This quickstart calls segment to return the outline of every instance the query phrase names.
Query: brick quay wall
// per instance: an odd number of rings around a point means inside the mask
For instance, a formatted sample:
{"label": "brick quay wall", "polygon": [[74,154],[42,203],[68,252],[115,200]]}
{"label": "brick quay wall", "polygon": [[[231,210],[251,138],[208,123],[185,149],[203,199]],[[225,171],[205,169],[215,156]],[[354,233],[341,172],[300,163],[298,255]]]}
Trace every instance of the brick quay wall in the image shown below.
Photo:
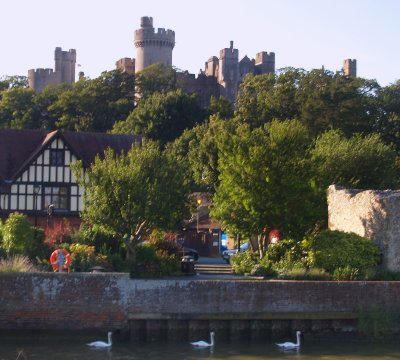
{"label": "brick quay wall", "polygon": [[78,273],[2,273],[0,277],[0,331],[24,329],[39,330],[111,330],[129,335],[134,339],[173,337],[179,338],[204,334],[213,329],[228,338],[247,336],[261,337],[274,332],[287,332],[297,328],[307,331],[326,329],[336,331],[357,331],[357,314],[376,309],[399,309],[400,282],[267,281],[261,280],[202,280],[190,277],[167,279],[130,279],[128,274]]}

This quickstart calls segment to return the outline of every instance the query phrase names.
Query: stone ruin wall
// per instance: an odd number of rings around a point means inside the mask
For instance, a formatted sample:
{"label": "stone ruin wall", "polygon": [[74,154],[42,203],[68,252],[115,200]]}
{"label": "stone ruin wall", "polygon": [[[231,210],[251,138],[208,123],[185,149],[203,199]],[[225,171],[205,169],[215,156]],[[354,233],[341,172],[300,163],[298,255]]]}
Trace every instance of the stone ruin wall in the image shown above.
{"label": "stone ruin wall", "polygon": [[328,209],[328,226],[330,230],[336,230],[349,233],[351,232],[369,239],[373,241],[380,249],[382,253],[383,267],[387,270],[400,273],[400,191],[384,190],[368,190],[344,189],[332,184],[328,189],[327,193]]}

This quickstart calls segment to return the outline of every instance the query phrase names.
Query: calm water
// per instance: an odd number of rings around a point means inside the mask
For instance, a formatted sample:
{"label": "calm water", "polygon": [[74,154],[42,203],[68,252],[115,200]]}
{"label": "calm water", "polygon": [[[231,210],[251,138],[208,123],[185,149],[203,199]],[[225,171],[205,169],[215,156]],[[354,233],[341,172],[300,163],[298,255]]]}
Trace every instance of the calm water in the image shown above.
{"label": "calm water", "polygon": [[0,360],[30,359],[49,360],[100,360],[104,359],[121,360],[135,359],[156,360],[175,360],[186,359],[190,360],[211,359],[231,360],[288,359],[314,360],[318,359],[329,360],[355,360],[400,359],[400,341],[383,343],[349,338],[343,338],[335,340],[331,338],[316,338],[311,335],[306,335],[300,351],[280,351],[273,342],[216,342],[213,350],[207,349],[193,349],[188,342],[172,342],[137,344],[125,342],[117,342],[113,344],[112,349],[93,349],[88,347],[86,343],[93,340],[106,340],[88,335],[71,336],[27,334],[16,334],[0,333]]}

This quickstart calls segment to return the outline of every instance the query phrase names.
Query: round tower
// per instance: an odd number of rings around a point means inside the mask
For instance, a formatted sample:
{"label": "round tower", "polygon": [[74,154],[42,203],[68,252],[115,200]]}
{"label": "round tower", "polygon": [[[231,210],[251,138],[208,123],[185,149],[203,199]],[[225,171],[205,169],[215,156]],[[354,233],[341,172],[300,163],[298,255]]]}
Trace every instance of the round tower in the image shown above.
{"label": "round tower", "polygon": [[141,17],[141,28],[135,31],[134,39],[134,43],[137,50],[135,65],[135,72],[139,72],[148,66],[159,62],[168,66],[172,66],[172,51],[175,45],[175,32],[171,30],[162,28],[158,28],[156,33],[153,24],[153,17]]}

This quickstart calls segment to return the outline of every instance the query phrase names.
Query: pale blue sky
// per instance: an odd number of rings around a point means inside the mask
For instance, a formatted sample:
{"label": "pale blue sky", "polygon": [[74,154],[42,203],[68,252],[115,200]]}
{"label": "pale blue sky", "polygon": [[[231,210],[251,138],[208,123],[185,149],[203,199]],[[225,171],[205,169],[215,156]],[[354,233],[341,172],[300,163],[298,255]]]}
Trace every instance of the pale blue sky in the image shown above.
{"label": "pale blue sky", "polygon": [[383,87],[400,79],[400,0],[218,0],[214,1],[166,0],[72,0],[66,1],[44,0],[0,0],[0,30],[1,42],[0,75],[26,75],[29,68],[54,68],[54,51],[57,46],[65,50],[73,48],[77,50],[77,63],[82,65],[77,71],[83,70],[91,79],[99,76],[102,71],[114,69],[116,60],[123,57],[137,57],[133,42],[134,30],[140,27],[140,16],[152,16],[154,26],[175,30],[176,44],[173,53],[173,66],[197,74],[209,57],[219,55],[220,49],[227,47],[232,39],[239,52],[239,59],[246,55],[253,59],[259,51],[275,52],[277,69],[290,66],[309,70],[323,66],[332,71],[340,70],[345,58],[357,59],[358,75],[370,79],[376,79]]}

